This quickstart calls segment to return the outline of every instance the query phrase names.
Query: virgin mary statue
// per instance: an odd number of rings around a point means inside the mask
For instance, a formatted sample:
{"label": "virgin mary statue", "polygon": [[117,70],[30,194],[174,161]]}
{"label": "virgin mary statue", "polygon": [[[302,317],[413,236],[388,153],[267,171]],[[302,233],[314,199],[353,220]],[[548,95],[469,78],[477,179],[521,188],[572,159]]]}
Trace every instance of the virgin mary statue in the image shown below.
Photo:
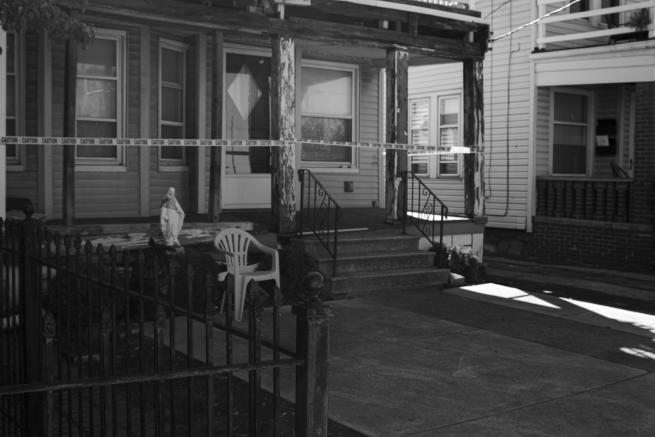
{"label": "virgin mary statue", "polygon": [[175,187],[169,187],[167,194],[162,200],[160,212],[160,220],[162,233],[167,246],[181,246],[178,237],[183,225],[185,214],[175,196]]}

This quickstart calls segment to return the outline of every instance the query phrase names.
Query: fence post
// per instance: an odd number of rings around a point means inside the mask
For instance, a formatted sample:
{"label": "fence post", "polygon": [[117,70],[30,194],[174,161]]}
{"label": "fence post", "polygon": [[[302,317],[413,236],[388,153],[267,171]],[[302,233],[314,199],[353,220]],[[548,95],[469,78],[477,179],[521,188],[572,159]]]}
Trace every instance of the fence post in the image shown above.
{"label": "fence post", "polygon": [[310,272],[305,277],[303,281],[307,295],[304,302],[294,305],[293,311],[296,315],[296,351],[298,358],[303,359],[303,363],[296,368],[296,390],[295,435],[301,437],[327,437],[328,405],[327,383],[328,369],[329,323],[325,308],[318,296],[323,286],[324,278],[319,272]]}
{"label": "fence post", "polygon": [[[43,377],[44,382],[51,383],[55,380],[56,358],[54,347],[54,338],[56,335],[56,322],[52,312],[47,312],[44,317],[43,326],[43,336],[45,341]],[[45,412],[44,425],[44,436],[54,436],[54,391],[48,391],[45,395],[45,403],[44,408]]]}
{"label": "fence post", "polygon": [[[41,382],[43,365],[41,317],[41,300],[40,291],[37,285],[39,269],[34,259],[36,248],[35,233],[36,221],[31,218],[31,214],[27,215],[21,227],[22,232],[20,250],[20,288],[21,320],[24,324],[23,329],[23,348],[24,354],[23,359],[24,383]],[[43,410],[42,405],[43,395],[39,393],[26,394],[25,405],[26,411],[24,425],[27,435],[41,435],[43,431]]]}

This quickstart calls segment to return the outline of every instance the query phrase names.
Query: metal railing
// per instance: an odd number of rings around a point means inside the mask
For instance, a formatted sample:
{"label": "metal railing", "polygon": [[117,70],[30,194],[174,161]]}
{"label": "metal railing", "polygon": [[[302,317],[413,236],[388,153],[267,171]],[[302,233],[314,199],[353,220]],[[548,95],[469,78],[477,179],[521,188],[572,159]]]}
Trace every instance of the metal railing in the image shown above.
{"label": "metal railing", "polygon": [[537,37],[536,46],[540,49],[581,47],[600,44],[610,43],[629,38],[641,38],[639,32],[643,33],[645,38],[655,38],[655,2],[651,0],[636,0],[628,2],[624,2],[620,5],[602,7],[601,2],[588,1],[588,10],[572,12],[566,6],[572,0],[538,0],[538,17],[544,17],[537,25]]}
{"label": "metal railing", "polygon": [[298,173],[301,187],[300,192],[300,210],[298,220],[298,236],[302,238],[305,232],[311,232],[318,240],[332,258],[332,274],[336,276],[337,270],[338,240],[338,228],[341,211],[339,205],[315,176],[308,169],[299,169]]}
{"label": "metal railing", "polygon": [[[24,221],[0,221],[0,435],[27,436],[39,435],[92,436],[259,435],[265,429],[268,435],[318,435],[327,423],[326,395],[327,335],[327,319],[315,301],[295,305],[296,343],[286,347],[282,346],[278,292],[266,293],[254,283],[249,289],[247,323],[234,322],[231,311],[217,312],[222,294],[214,271],[197,267],[200,263],[188,251],[182,253],[152,246],[147,249],[118,252],[113,246],[108,250],[77,238],[55,234],[30,219]],[[295,405],[281,397],[281,372],[285,369],[296,375],[283,381],[295,388]],[[301,418],[324,417],[324,422],[298,420],[294,426],[285,418],[291,414]],[[224,290],[233,290],[233,282],[230,277]],[[230,308],[231,293],[226,292],[226,308]]]}
{"label": "metal railing", "polygon": [[536,216],[544,216],[587,220],[620,222],[630,222],[630,192],[632,181],[624,179],[571,179],[539,177],[537,181],[537,201]]}
{"label": "metal railing", "polygon": [[[437,251],[437,266],[442,267],[443,233],[443,224],[444,220],[448,215],[448,208],[417,175],[410,171],[402,171],[402,182],[405,188],[405,198],[403,202],[403,208],[401,220],[402,224],[402,233],[406,233],[407,223],[414,224],[421,234],[428,239]],[[435,240],[438,233],[438,245]]]}

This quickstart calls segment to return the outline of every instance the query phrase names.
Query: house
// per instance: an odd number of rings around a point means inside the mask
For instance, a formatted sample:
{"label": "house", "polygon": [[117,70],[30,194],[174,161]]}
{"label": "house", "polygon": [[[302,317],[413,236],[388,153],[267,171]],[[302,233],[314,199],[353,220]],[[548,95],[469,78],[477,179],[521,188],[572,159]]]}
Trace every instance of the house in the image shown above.
{"label": "house", "polygon": [[[531,257],[545,262],[649,272],[653,272],[655,181],[655,53],[654,1],[598,0],[567,1],[537,0],[508,2],[477,0],[469,3],[490,23],[490,50],[484,60],[485,140],[483,179],[486,218],[485,243],[486,252],[516,257]],[[411,134],[414,143],[422,143],[418,138],[447,143],[460,125],[454,114],[461,97],[460,63],[447,65],[411,67],[410,71],[409,106]],[[455,210],[461,210],[463,186],[461,157],[453,155],[428,158],[417,156],[411,157],[411,166]]]}
{"label": "house", "polygon": [[[75,15],[94,28],[94,38],[86,45],[53,40],[39,30],[3,33],[5,84],[8,98],[4,120],[8,136],[30,137],[15,143],[7,142],[3,172],[7,199],[30,199],[40,214],[72,224],[73,219],[150,217],[158,214],[161,198],[169,186],[175,186],[186,210],[216,218],[222,210],[270,207],[282,211],[281,228],[291,232],[298,196],[296,169],[311,169],[343,207],[384,207],[386,186],[393,186],[395,156],[394,143],[405,144],[407,66],[462,61],[460,76],[469,78],[462,99],[482,111],[479,67],[487,46],[487,26],[479,13],[461,2],[344,0],[204,1],[127,2],[123,0],[89,1]],[[471,132],[468,145],[475,147],[482,140],[480,118],[472,114],[463,121],[462,131]],[[483,216],[481,196],[470,195],[468,214]],[[478,155],[471,155],[468,190],[481,190],[473,168]],[[243,140],[289,140],[304,139],[303,144],[254,142],[244,147]],[[77,137],[74,147],[56,137]],[[385,177],[384,148],[392,177]],[[74,7],[75,2],[59,1],[60,5]],[[402,161],[408,146],[397,152]]]}

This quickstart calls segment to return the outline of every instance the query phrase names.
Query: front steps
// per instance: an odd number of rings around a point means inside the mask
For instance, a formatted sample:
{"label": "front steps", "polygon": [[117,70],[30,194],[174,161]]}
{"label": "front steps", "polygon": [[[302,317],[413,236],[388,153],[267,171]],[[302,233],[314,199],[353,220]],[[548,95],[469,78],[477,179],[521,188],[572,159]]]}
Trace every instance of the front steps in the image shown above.
{"label": "front steps", "polygon": [[364,232],[355,234],[344,233],[339,235],[336,275],[333,275],[332,260],[319,241],[312,237],[307,237],[301,241],[306,252],[318,261],[320,271],[326,276],[325,292],[332,298],[346,298],[359,296],[384,290],[396,290],[400,291],[415,288],[433,287],[437,290],[449,281],[449,269],[438,269],[433,266],[434,260],[434,252],[419,250],[419,237],[408,235],[377,235]]}

